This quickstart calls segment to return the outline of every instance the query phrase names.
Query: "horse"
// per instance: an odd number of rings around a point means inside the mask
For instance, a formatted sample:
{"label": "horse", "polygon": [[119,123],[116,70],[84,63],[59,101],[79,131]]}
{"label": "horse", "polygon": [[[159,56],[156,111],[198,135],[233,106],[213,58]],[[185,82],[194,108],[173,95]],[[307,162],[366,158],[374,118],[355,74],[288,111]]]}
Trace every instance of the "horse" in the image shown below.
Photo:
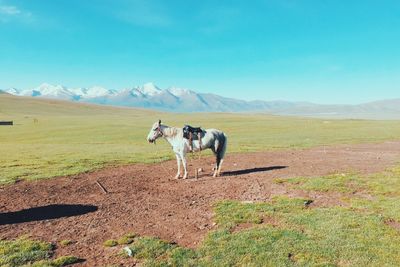
{"label": "horse", "polygon": [[222,131],[215,129],[205,129],[200,134],[201,142],[197,136],[194,137],[191,145],[188,139],[184,138],[182,128],[170,127],[161,123],[161,119],[160,121],[154,123],[147,137],[147,141],[150,143],[154,143],[160,137],[162,137],[171,145],[176,157],[178,170],[175,179],[179,179],[181,174],[181,166],[180,164],[181,160],[184,170],[183,180],[188,178],[186,154],[189,152],[202,151],[200,150],[211,149],[216,157],[216,164],[214,170],[213,177],[220,176],[221,169],[227,146],[227,136]]}

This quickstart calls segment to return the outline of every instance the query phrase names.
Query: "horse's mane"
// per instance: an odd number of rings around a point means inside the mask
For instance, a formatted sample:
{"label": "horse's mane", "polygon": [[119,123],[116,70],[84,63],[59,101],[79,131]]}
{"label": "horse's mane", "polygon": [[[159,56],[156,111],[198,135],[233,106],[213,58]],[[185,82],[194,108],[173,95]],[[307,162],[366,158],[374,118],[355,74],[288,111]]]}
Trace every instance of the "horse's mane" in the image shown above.
{"label": "horse's mane", "polygon": [[176,127],[171,127],[164,125],[165,126],[164,131],[164,135],[171,137],[173,137],[177,135],[181,129]]}

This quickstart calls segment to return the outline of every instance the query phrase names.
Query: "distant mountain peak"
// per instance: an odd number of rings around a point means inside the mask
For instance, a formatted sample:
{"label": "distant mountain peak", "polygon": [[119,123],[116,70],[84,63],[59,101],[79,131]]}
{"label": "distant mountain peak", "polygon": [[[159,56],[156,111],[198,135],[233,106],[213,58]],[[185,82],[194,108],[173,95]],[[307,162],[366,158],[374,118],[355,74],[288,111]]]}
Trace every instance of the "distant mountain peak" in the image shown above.
{"label": "distant mountain peak", "polygon": [[137,89],[145,95],[152,96],[159,94],[163,93],[161,92],[164,92],[153,83],[152,82],[146,83],[142,86]]}
{"label": "distant mountain peak", "polygon": [[37,90],[46,90],[50,92],[53,91],[67,90],[68,89],[64,86],[60,85],[54,85],[47,83],[42,83],[42,84],[38,86],[38,87],[34,89]]}
{"label": "distant mountain peak", "polygon": [[3,90],[4,92],[14,95],[18,95],[20,92],[21,91],[16,88],[12,87],[10,88],[9,88],[5,90]]}
{"label": "distant mountain peak", "polygon": [[54,85],[47,83],[42,83],[42,84],[35,88],[31,90],[25,90],[21,92],[22,95],[29,96],[40,96],[48,98],[64,99],[67,100],[72,99],[74,95],[74,93],[69,90],[64,86],[60,85]]}
{"label": "distant mountain peak", "polygon": [[176,87],[174,86],[171,87],[167,89],[171,94],[173,94],[175,96],[180,97],[186,94],[194,94],[196,93],[188,89]]}
{"label": "distant mountain peak", "polygon": [[114,90],[110,90],[100,86],[92,86],[94,87],[90,87],[86,92],[86,96],[89,97],[98,97],[103,96],[112,95],[116,92]]}

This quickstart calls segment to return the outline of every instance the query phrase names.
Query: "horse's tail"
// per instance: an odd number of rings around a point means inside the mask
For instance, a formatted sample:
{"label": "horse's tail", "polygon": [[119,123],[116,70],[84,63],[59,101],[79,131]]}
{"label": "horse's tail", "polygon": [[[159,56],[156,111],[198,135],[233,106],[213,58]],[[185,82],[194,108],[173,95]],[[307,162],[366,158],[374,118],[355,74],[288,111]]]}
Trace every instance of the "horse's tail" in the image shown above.
{"label": "horse's tail", "polygon": [[223,159],[225,155],[227,146],[227,137],[223,132],[222,135],[221,141],[222,141],[221,147],[218,152],[218,158]]}

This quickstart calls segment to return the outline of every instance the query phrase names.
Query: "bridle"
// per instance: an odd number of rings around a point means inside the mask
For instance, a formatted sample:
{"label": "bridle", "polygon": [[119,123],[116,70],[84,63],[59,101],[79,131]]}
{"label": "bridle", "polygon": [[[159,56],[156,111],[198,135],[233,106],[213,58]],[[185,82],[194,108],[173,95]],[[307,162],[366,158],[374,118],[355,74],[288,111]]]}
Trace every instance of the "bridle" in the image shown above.
{"label": "bridle", "polygon": [[156,144],[156,139],[158,139],[158,138],[163,136],[164,135],[162,131],[161,130],[161,125],[157,125],[159,126],[154,130],[156,133],[156,138],[155,136],[154,140],[150,141],[155,144]]}
{"label": "bridle", "polygon": [[161,130],[161,125],[159,125],[156,130],[157,132],[157,137],[162,137],[164,135],[162,131]]}
{"label": "bridle", "polygon": [[153,133],[154,139],[148,139],[148,141],[155,144],[157,138],[158,139],[160,137],[164,136],[164,134],[161,129],[161,120],[159,120],[157,128],[151,130],[156,133],[156,135],[155,137]]}

